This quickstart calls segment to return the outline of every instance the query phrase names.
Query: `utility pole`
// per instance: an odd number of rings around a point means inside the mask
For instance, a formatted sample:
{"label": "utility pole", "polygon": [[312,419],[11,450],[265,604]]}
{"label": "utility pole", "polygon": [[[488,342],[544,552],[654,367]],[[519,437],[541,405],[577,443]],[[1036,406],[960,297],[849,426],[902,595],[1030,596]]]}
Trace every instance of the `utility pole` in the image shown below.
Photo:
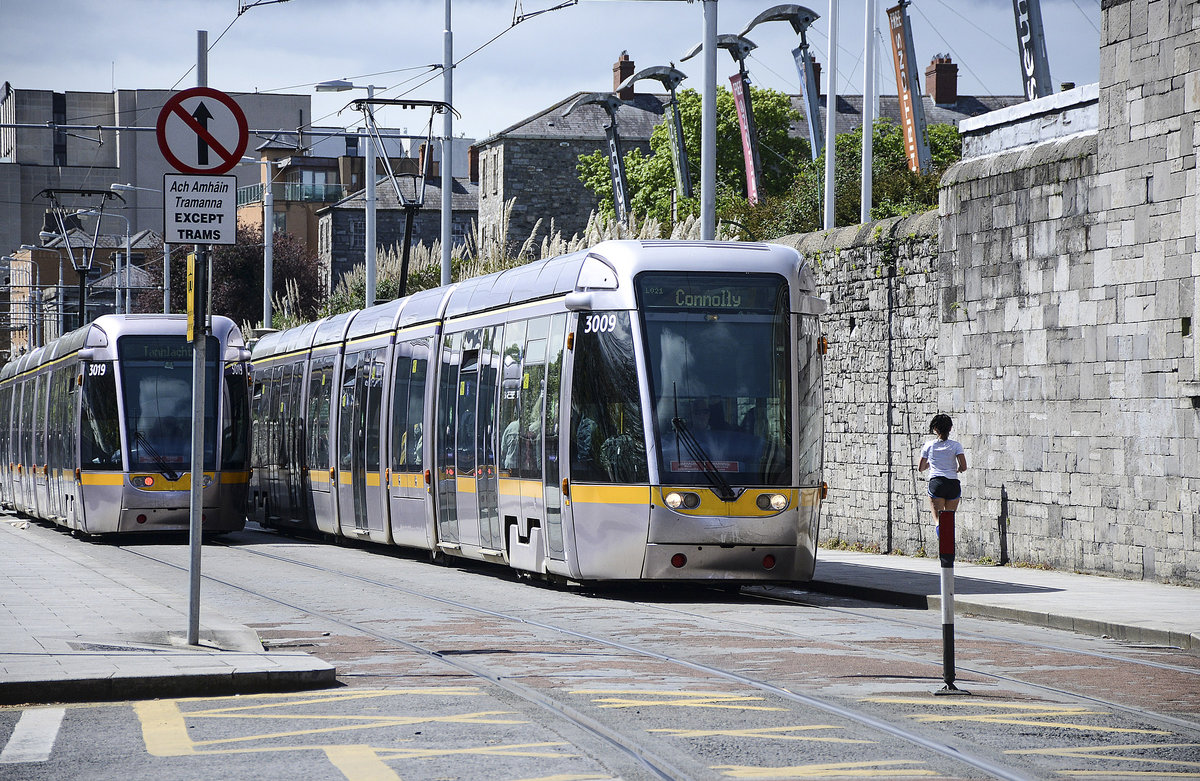
{"label": "utility pole", "polygon": [[[441,285],[448,285],[451,280],[451,264],[453,233],[452,211],[453,177],[452,167],[453,155],[453,111],[446,111],[444,115],[441,182],[442,193],[441,198]],[[453,38],[451,24],[452,0],[445,0],[444,54],[443,69],[444,102],[448,106],[453,106]]]}

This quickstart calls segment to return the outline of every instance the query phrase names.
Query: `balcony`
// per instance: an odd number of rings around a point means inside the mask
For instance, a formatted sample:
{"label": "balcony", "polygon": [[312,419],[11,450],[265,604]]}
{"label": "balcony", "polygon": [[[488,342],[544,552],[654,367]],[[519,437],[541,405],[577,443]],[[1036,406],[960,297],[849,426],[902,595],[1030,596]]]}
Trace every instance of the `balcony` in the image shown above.
{"label": "balcony", "polygon": [[[325,203],[340,200],[343,196],[343,186],[338,184],[275,183],[273,193],[275,201]],[[237,188],[237,207],[263,202],[263,185],[260,183]]]}

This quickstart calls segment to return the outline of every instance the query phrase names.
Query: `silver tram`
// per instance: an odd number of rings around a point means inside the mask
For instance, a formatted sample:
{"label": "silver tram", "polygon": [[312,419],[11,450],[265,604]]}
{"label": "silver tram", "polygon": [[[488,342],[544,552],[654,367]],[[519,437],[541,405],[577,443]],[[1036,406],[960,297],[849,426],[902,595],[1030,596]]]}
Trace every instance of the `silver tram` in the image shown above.
{"label": "silver tram", "polygon": [[817,316],[825,311],[810,270],[791,248],[768,244],[664,241],[608,241],[591,248],[264,336],[253,350],[252,515],[261,525],[418,548],[445,555],[503,563],[526,574],[559,580],[792,581],[812,578],[822,486],[822,340]]}
{"label": "silver tram", "polygon": [[[186,341],[187,315],[106,315],[0,368],[0,501],[4,506],[85,534],[188,529],[191,484],[192,346]],[[203,498],[204,532],[229,532],[244,528],[249,478],[249,354],[238,328],[226,317],[213,317],[213,333],[208,340],[206,443]]]}

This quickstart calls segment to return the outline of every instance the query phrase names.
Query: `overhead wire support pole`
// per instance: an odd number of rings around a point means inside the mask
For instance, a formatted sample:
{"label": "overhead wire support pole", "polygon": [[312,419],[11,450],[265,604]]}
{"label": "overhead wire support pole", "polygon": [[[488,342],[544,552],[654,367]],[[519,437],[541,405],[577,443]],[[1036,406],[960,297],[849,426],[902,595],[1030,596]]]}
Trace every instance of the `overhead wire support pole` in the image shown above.
{"label": "overhead wire support pole", "polygon": [[874,25],[876,13],[876,0],[865,0],[866,8],[864,30],[863,125],[860,207],[860,222],[865,223],[870,220],[873,203],[873,164],[874,80],[876,53],[874,34]]}
{"label": "overhead wire support pole", "polygon": [[[443,118],[443,135],[441,185],[441,282],[443,286],[450,284],[453,235],[453,113],[446,111]],[[445,0],[445,24],[443,36],[444,48],[443,70],[444,102],[448,106],[453,104],[453,69],[452,0]]]}
{"label": "overhead wire support pole", "polygon": [[716,237],[715,199],[716,177],[716,126],[717,122],[716,97],[717,0],[703,0],[703,84],[701,117],[701,239],[711,241]]}
{"label": "overhead wire support pole", "polygon": [[826,153],[824,171],[825,175],[824,210],[824,230],[830,230],[835,227],[835,179],[837,92],[837,48],[838,26],[838,0],[829,0],[829,76],[827,92],[825,147]]}

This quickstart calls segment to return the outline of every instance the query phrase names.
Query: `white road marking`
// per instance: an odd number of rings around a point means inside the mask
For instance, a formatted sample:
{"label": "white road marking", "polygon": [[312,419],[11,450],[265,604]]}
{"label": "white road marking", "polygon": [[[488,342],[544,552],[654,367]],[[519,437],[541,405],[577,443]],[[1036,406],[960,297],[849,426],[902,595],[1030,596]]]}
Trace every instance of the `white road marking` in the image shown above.
{"label": "white road marking", "polygon": [[0,754],[0,764],[43,762],[49,759],[65,714],[65,708],[37,708],[24,710],[6,746]]}

